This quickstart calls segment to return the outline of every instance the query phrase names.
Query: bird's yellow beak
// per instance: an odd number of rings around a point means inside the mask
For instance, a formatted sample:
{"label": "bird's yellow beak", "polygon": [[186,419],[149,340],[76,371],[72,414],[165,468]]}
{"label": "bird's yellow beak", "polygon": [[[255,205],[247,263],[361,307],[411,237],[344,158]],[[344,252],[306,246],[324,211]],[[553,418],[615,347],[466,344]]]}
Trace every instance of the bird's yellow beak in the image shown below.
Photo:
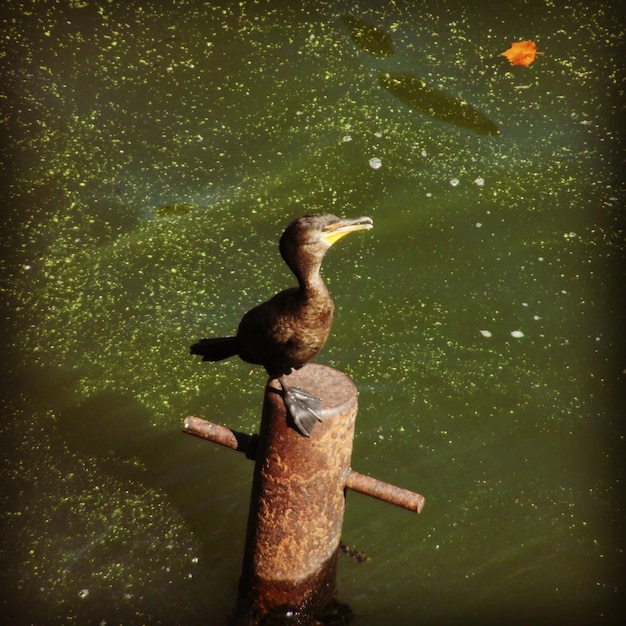
{"label": "bird's yellow beak", "polygon": [[360,218],[348,219],[342,219],[327,226],[322,236],[323,240],[331,246],[341,238],[349,233],[373,228],[373,220],[368,217],[358,217]]}

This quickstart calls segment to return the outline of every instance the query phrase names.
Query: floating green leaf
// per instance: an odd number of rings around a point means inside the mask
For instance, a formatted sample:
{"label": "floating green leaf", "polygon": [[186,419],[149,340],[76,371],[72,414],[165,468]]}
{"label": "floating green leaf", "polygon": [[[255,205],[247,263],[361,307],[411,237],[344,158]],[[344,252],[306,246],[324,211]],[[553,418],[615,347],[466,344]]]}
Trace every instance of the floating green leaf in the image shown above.
{"label": "floating green leaf", "polygon": [[378,58],[385,58],[394,55],[394,48],[392,39],[389,34],[378,27],[361,19],[350,16],[342,16],[341,20],[348,31],[351,39],[358,48]]}
{"label": "floating green leaf", "polygon": [[408,73],[387,72],[381,71],[378,77],[379,84],[406,105],[437,120],[453,124],[480,134],[496,136],[500,134],[497,124],[481,112],[465,101],[440,90],[432,87],[415,75]]}

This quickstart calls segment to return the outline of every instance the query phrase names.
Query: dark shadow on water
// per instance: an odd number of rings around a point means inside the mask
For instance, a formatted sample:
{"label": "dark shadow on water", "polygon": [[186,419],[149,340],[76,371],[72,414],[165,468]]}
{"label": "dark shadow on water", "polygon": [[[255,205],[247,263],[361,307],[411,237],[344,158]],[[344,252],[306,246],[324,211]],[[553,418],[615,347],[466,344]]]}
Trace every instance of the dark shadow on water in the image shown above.
{"label": "dark shadow on water", "polygon": [[[203,609],[222,611],[229,601],[233,603],[236,578],[228,580],[238,568],[242,552],[248,502],[246,494],[228,492],[225,478],[229,476],[230,463],[248,463],[244,455],[217,454],[210,443],[183,434],[179,428],[165,429],[152,427],[153,415],[130,395],[110,390],[102,391],[84,399],[77,391],[77,384],[85,373],[62,367],[47,367],[23,371],[9,382],[12,397],[26,399],[34,440],[30,454],[37,455],[37,432],[50,439],[52,446],[43,448],[56,472],[80,467],[79,458],[86,458],[118,483],[131,485],[132,491],[141,493],[140,484],[165,496],[199,545],[198,562],[193,566],[194,586],[206,589],[206,598],[186,600],[186,623],[195,623],[196,618],[210,621],[211,615],[202,615]],[[31,598],[25,589],[13,598],[4,585],[2,608],[12,607],[16,611],[23,604],[24,618],[52,610],[40,599]],[[3,486],[3,498],[10,502],[37,500],[38,485],[17,479]],[[169,619],[180,601],[175,581],[161,599],[162,606],[154,608],[153,619]],[[134,613],[112,598],[108,598],[109,613],[136,623]],[[137,539],[140,554],[142,542],[147,541],[166,550],[168,541],[139,529]],[[22,436],[17,422],[10,430],[15,438]],[[8,450],[5,457],[18,459],[21,453]],[[100,516],[98,511],[86,510],[75,514]],[[181,580],[181,594],[189,593],[189,585]],[[206,487],[212,480],[218,497]],[[84,537],[85,546],[90,545],[94,538]],[[67,591],[68,597],[77,595],[73,589]],[[40,531],[36,521],[31,533]],[[18,571],[19,567],[13,563],[9,570]],[[146,497],[147,507],[151,506],[149,493]],[[147,560],[140,568],[150,567]],[[222,572],[225,560],[228,572]],[[168,597],[172,602],[172,608],[167,606]],[[253,466],[249,464],[251,478]]]}

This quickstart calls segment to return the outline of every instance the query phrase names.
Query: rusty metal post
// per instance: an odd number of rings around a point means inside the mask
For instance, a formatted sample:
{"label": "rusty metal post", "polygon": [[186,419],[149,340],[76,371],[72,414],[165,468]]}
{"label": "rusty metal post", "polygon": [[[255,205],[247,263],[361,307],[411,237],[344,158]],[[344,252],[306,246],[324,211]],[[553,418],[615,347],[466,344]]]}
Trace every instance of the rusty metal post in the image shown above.
{"label": "rusty metal post", "polygon": [[310,364],[286,377],[290,386],[299,386],[322,399],[323,422],[316,425],[310,438],[305,438],[289,426],[278,381],[270,381],[266,386],[260,433],[256,449],[256,458],[246,541],[236,614],[236,624],[283,623],[286,619],[292,623],[305,624],[329,605],[336,592],[336,570],[345,504],[344,487],[349,473],[357,405],[357,391],[351,380],[342,373],[323,365]]}

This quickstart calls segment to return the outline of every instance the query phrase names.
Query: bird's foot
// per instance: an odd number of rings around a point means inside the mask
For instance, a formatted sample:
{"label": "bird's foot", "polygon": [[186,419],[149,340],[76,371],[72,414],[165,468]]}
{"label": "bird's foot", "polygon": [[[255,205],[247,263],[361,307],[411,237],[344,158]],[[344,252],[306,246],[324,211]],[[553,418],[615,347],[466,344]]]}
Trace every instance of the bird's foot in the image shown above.
{"label": "bird's foot", "polygon": [[317,422],[322,422],[321,411],[322,410],[321,399],[307,392],[299,387],[287,387],[283,385],[283,390],[284,402],[298,432],[304,436],[309,437],[312,430]]}

